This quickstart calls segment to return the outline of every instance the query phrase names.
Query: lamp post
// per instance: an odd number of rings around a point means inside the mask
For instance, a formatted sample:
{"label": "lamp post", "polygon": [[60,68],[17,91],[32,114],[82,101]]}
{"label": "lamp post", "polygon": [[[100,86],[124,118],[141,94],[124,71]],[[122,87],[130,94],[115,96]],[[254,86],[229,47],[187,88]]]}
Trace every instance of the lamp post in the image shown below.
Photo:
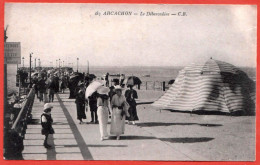
{"label": "lamp post", "polygon": [[36,62],[37,58],[35,58],[35,70],[36,68]]}
{"label": "lamp post", "polygon": [[59,60],[59,74],[60,72],[60,58]]}
{"label": "lamp post", "polygon": [[23,67],[24,69],[24,57],[22,57]]}
{"label": "lamp post", "polygon": [[29,72],[29,76],[30,88],[32,84],[31,79],[31,64],[32,60],[31,62],[32,54],[34,53],[30,53],[30,60],[29,58],[30,62],[29,64],[30,64]]}
{"label": "lamp post", "polygon": [[88,67],[87,72],[89,75],[89,61],[87,60]]}
{"label": "lamp post", "polygon": [[77,73],[78,71],[78,62],[79,58],[77,58]]}

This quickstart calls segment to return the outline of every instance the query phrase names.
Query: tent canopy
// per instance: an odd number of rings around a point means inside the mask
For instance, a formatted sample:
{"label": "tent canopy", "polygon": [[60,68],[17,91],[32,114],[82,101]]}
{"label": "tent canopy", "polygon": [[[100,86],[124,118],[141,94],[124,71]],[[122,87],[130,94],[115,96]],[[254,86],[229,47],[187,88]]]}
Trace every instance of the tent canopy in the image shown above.
{"label": "tent canopy", "polygon": [[248,77],[246,73],[232,65],[224,62],[210,59],[204,64],[193,64],[182,69],[179,73],[174,83],[166,93],[160,98],[151,105],[166,109],[170,109],[182,111],[216,111],[230,113],[242,111],[248,114],[254,113],[255,109],[255,83]]}

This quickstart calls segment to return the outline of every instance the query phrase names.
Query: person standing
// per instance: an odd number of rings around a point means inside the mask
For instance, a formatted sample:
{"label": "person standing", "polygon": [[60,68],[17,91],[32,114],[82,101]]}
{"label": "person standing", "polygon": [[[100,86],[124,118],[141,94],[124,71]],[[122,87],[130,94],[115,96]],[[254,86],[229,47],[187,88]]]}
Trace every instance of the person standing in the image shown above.
{"label": "person standing", "polygon": [[43,76],[41,76],[40,78],[39,76],[38,84],[39,98],[40,102],[42,102],[44,97],[44,93],[46,92],[46,84]]}
{"label": "person standing", "polygon": [[97,98],[97,108],[98,106],[97,113],[99,121],[99,126],[101,137],[101,141],[102,141],[106,138],[108,138],[107,127],[108,120],[109,108],[109,95],[108,97],[109,88],[105,87],[102,87],[97,90],[98,95]]}
{"label": "person standing", "polygon": [[38,87],[38,77],[35,75],[32,79],[32,84],[34,84],[35,94],[37,97],[38,98],[39,98],[39,94],[38,90],[39,92]]}
{"label": "person standing", "polygon": [[53,102],[54,98],[55,88],[56,87],[55,84],[53,74],[51,74],[47,81],[47,85],[48,91],[49,102]]}
{"label": "person standing", "polygon": [[125,93],[126,100],[129,105],[130,106],[128,111],[130,115],[130,117],[125,118],[129,121],[128,123],[130,124],[134,124],[135,126],[135,121],[138,120],[139,120],[137,113],[136,104],[135,98],[136,99],[138,99],[138,96],[136,90],[133,89],[133,85],[129,85],[127,86],[131,89],[126,90]]}
{"label": "person standing", "polygon": [[[110,90],[108,94],[110,102],[110,106],[111,105],[112,97],[116,94],[114,90],[115,88],[116,87],[113,86],[109,87]],[[111,118],[111,113],[109,110],[109,118]],[[110,108],[111,110],[111,107]]]}
{"label": "person standing", "polygon": [[58,93],[60,89],[59,85],[60,87],[59,83],[59,79],[60,81],[58,74],[59,73],[55,73],[54,77],[53,78],[54,83],[55,87],[54,89],[55,93]]}
{"label": "person standing", "polygon": [[41,116],[41,123],[42,129],[41,131],[42,135],[45,135],[44,143],[43,144],[45,148],[50,148],[51,146],[47,144],[48,137],[50,134],[54,134],[55,133],[53,128],[52,126],[53,120],[51,116],[51,111],[53,107],[50,103],[46,103],[44,106],[44,112]]}
{"label": "person standing", "polygon": [[60,90],[63,94],[64,92],[67,87],[66,80],[66,76],[65,78],[64,74],[61,75],[60,86]]}
{"label": "person standing", "polygon": [[121,134],[124,134],[125,128],[125,116],[129,116],[128,111],[129,106],[124,95],[122,95],[122,90],[121,86],[117,85],[116,87],[115,85],[115,90],[116,94],[113,97],[111,103],[112,111],[111,126],[110,133],[117,136],[117,140],[119,140]]}
{"label": "person standing", "polygon": [[86,119],[85,108],[85,93],[84,84],[82,84],[78,87],[80,87],[79,91],[77,92],[75,101],[77,110],[77,118],[80,122],[78,123],[81,124],[83,123],[82,119]]}
{"label": "person standing", "polygon": [[88,98],[88,102],[91,114],[91,122],[89,123],[96,123],[96,124],[98,123],[97,108],[97,92],[95,92],[90,96]]}
{"label": "person standing", "polygon": [[108,86],[109,88],[109,73],[106,73],[105,78],[107,88]]}
{"label": "person standing", "polygon": [[124,83],[123,85],[124,82],[125,76],[126,75],[122,74],[120,76],[120,86],[123,87],[124,87]]}

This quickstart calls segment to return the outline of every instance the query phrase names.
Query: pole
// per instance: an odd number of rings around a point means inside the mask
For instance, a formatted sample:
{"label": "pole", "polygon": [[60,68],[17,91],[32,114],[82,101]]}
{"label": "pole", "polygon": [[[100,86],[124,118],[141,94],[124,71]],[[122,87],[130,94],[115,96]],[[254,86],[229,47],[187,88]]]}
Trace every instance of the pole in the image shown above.
{"label": "pole", "polygon": [[165,81],[163,81],[163,91],[165,91]]}
{"label": "pole", "polygon": [[30,64],[29,68],[30,66],[29,71],[29,76],[30,88],[32,84],[31,77],[31,62],[32,54],[34,53],[30,53]]}
{"label": "pole", "polygon": [[60,72],[60,58],[59,60],[59,74]]}
{"label": "pole", "polygon": [[78,62],[79,58],[77,58],[77,73],[78,71]]}
{"label": "pole", "polygon": [[87,60],[88,65],[87,72],[89,75],[89,61]]}
{"label": "pole", "polygon": [[35,58],[35,70],[36,68],[36,59],[38,58]]}
{"label": "pole", "polygon": [[24,67],[24,57],[22,57],[23,63],[23,69]]}
{"label": "pole", "polygon": [[21,79],[19,74],[19,86],[18,95],[20,99],[21,87]]}

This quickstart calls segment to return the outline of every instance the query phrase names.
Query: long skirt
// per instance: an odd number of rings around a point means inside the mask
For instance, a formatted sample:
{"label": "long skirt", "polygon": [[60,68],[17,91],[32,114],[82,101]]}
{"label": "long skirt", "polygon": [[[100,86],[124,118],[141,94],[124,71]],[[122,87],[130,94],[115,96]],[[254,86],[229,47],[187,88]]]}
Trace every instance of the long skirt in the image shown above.
{"label": "long skirt", "polygon": [[108,113],[108,108],[103,106],[99,106],[97,110],[97,113],[99,121],[99,126],[101,137],[105,137],[108,136],[107,129],[108,117],[109,111]]}
{"label": "long skirt", "polygon": [[130,106],[129,110],[128,111],[130,115],[130,117],[126,117],[126,120],[132,121],[139,120],[137,113],[136,106]]}
{"label": "long skirt", "polygon": [[76,103],[77,113],[77,119],[79,120],[86,119],[85,108],[85,104],[80,103]]}
{"label": "long skirt", "polygon": [[125,114],[122,118],[121,113],[123,111],[117,108],[113,108],[112,112],[111,125],[110,134],[118,136],[122,134],[124,134],[125,128]]}

